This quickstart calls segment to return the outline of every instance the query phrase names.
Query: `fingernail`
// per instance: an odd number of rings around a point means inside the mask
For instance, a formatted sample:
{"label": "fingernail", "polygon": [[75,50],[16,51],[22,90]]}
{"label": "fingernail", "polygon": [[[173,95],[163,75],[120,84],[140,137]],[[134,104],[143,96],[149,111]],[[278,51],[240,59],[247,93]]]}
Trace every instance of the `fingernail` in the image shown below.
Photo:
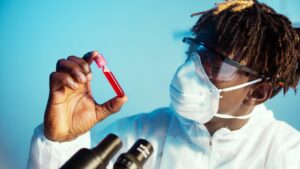
{"label": "fingernail", "polygon": [[128,101],[128,97],[126,96],[124,96],[121,98],[123,102],[127,102]]}
{"label": "fingernail", "polygon": [[93,50],[91,54],[94,55],[99,55],[99,52],[95,50],[94,52]]}
{"label": "fingernail", "polygon": [[71,82],[71,85],[73,89],[77,89],[78,88],[78,84],[74,82]]}
{"label": "fingernail", "polygon": [[95,54],[99,52],[96,51],[91,51],[87,53],[87,56],[92,57],[93,55],[97,55]]}
{"label": "fingernail", "polygon": [[92,80],[92,74],[90,73],[86,76],[89,81]]}
{"label": "fingernail", "polygon": [[86,81],[86,77],[82,74],[79,75],[79,79],[81,82],[85,82]]}

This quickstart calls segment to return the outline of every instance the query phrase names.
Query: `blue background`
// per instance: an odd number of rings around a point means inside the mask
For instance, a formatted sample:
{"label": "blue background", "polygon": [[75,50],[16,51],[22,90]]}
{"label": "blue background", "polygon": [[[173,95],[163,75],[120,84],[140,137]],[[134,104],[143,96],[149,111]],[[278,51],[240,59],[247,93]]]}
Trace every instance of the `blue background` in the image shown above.
{"label": "blue background", "polygon": [[[108,1],[100,0],[74,0],[70,1],[56,0],[51,1],[35,0],[0,0],[0,54],[1,60],[0,65],[1,69],[0,74],[1,81],[0,94],[0,168],[24,168],[27,160],[31,136],[35,127],[42,122],[49,90],[48,83],[49,74],[55,70],[56,61],[61,58],[65,58],[70,55],[81,56],[90,50],[97,50],[104,54],[111,70],[112,70],[129,98],[128,103],[122,108],[121,112],[105,120],[101,125],[97,125],[93,130],[100,128],[118,118],[141,112],[148,112],[158,107],[169,105],[168,86],[176,68],[184,61],[185,57],[184,53],[187,48],[181,41],[182,37],[191,35],[187,33],[198,18],[190,18],[190,14],[212,8],[215,1],[185,0],[125,0],[112,0]],[[267,102],[267,106],[274,111],[277,118],[285,121],[300,130],[300,120],[299,105],[299,96],[291,91],[285,96],[281,93],[273,99]],[[100,71],[94,64],[92,67],[94,78],[92,82],[93,94],[98,102],[102,102],[114,96],[113,91]],[[281,1],[269,1],[264,1],[282,13],[286,14],[294,23],[300,22],[300,16],[297,8],[300,4],[297,0]]]}

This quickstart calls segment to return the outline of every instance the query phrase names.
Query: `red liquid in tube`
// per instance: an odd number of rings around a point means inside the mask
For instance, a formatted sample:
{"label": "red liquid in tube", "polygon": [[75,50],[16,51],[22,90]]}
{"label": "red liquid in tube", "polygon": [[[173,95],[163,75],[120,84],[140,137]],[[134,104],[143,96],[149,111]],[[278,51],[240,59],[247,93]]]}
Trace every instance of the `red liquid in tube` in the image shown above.
{"label": "red liquid in tube", "polygon": [[110,72],[105,66],[103,69],[103,72],[110,84],[114,90],[118,97],[122,97],[124,96],[124,92],[118,82],[114,76],[112,72]]}
{"label": "red liquid in tube", "polygon": [[102,70],[107,79],[114,90],[118,97],[123,97],[125,95],[124,92],[116,79],[113,74],[108,68],[106,65],[107,64],[104,58],[100,53],[99,55],[96,59],[95,57],[95,61],[99,68],[102,68]]}

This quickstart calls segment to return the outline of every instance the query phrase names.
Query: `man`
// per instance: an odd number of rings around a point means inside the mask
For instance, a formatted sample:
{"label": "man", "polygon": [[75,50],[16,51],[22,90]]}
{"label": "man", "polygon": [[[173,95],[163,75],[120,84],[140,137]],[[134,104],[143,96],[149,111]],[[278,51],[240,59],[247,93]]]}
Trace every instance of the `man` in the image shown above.
{"label": "man", "polygon": [[[198,168],[253,168],[257,169],[262,168],[300,168],[300,161],[296,154],[300,152],[300,133],[283,122],[277,121],[272,114],[262,103],[271,98],[283,89],[285,93],[290,88],[296,88],[299,80],[299,35],[286,17],[277,13],[265,4],[250,0],[230,0],[219,4],[213,9],[194,15],[203,14],[193,28],[195,38],[185,38],[184,42],[190,44],[187,61],[178,68],[170,85],[170,94],[171,102],[170,107],[158,109],[151,113],[138,115],[119,120],[94,136],[98,142],[109,133],[114,133],[121,137],[123,142],[123,148],[120,152],[126,151],[139,138],[145,138],[153,144],[154,153],[146,164],[145,168],[165,169]],[[50,75],[50,92],[43,125],[39,126],[35,131],[32,142],[28,168],[58,168],[80,148],[91,146],[89,131],[93,125],[119,110],[126,101],[128,97],[114,98],[103,104],[97,104],[93,98],[90,86],[92,76],[89,65],[98,56],[98,52],[90,52],[82,58],[72,56],[58,61],[56,71]]]}

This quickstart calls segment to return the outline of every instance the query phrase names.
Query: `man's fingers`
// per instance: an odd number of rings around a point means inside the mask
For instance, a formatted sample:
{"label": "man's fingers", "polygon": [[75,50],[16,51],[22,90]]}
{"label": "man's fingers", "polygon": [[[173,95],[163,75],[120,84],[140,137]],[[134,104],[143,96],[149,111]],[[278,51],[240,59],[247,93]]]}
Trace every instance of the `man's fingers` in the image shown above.
{"label": "man's fingers", "polygon": [[78,88],[78,84],[73,80],[71,76],[65,73],[58,72],[54,72],[50,74],[50,87],[51,91],[55,91],[59,89],[64,86],[74,90]]}
{"label": "man's fingers", "polygon": [[96,104],[97,121],[101,121],[102,120],[108,116],[116,112],[120,111],[121,107],[127,102],[128,98],[127,96],[122,96],[124,97],[115,97],[113,98],[101,105]]}
{"label": "man's fingers", "polygon": [[92,75],[90,66],[84,59],[74,56],[69,56],[68,59],[69,60],[75,63],[81,67],[86,76],[87,80],[92,80]]}
{"label": "man's fingers", "polygon": [[77,64],[81,67],[85,74],[87,74],[91,72],[90,66],[84,59],[74,56],[69,56],[68,59],[69,60]]}
{"label": "man's fingers", "polygon": [[78,82],[81,83],[86,83],[87,79],[86,75],[83,72],[82,68],[77,64],[69,60],[64,59],[60,59],[57,64],[57,72],[60,72],[69,74],[74,79]]}
{"label": "man's fingers", "polygon": [[92,63],[97,56],[98,58],[99,53],[96,51],[92,51],[90,52],[89,52],[83,56],[83,58],[88,64],[92,64]]}

